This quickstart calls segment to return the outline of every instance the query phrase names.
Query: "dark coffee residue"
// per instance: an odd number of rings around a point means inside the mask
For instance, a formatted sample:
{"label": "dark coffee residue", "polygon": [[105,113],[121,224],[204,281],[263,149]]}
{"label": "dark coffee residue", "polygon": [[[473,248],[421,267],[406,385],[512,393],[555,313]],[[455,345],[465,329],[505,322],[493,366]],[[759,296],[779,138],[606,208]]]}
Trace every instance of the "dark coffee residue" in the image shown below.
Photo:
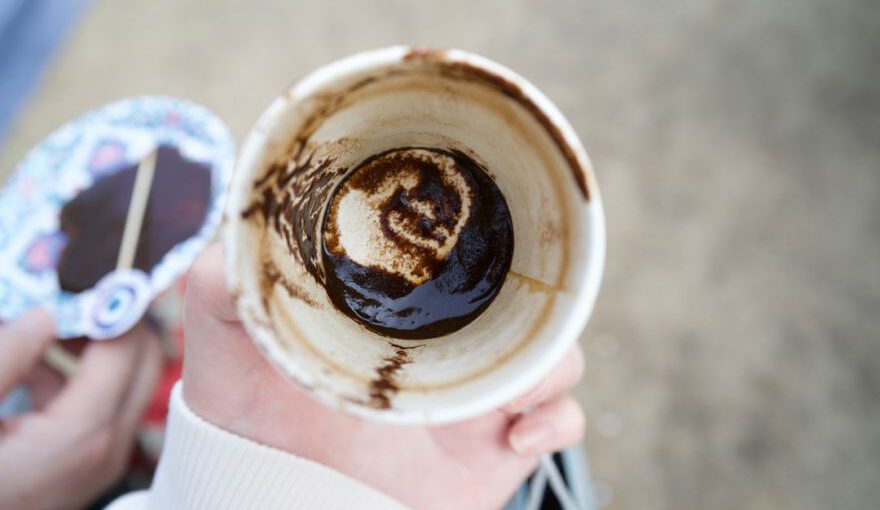
{"label": "dark coffee residue", "polygon": [[496,90],[515,101],[528,110],[543,127],[562,153],[583,196],[587,200],[591,199],[586,179],[586,169],[583,168],[559,127],[548,117],[546,113],[525,94],[519,86],[494,73],[465,62],[455,62],[446,60],[446,53],[442,50],[417,48],[412,50],[404,59],[408,61],[422,62],[436,67],[438,71],[452,78],[463,80],[478,81]]}
{"label": "dark coffee residue", "polygon": [[314,162],[314,154],[309,155],[302,163],[296,163],[301,159],[305,144],[299,144],[298,151],[288,160],[273,164],[264,175],[255,182],[256,198],[241,214],[245,220],[257,215],[284,240],[291,254],[311,274],[321,283],[324,279],[323,270],[321,266],[317,231],[324,205],[334,186],[347,169],[334,166],[333,157]]}
{"label": "dark coffee residue", "polygon": [[[437,168],[430,163],[407,156],[406,149],[397,149],[369,157],[345,179],[358,179],[358,169],[373,170],[375,161],[389,168],[377,168],[375,173],[402,171],[403,166],[416,167],[421,175],[419,185],[408,191],[399,188],[382,206],[382,224],[386,239],[391,240],[402,254],[418,255],[423,264],[416,272],[429,274],[427,281],[417,285],[397,274],[391,274],[379,267],[363,266],[352,260],[335,244],[339,241],[331,235],[324,235],[323,254],[326,292],[335,307],[370,330],[389,337],[405,339],[424,339],[440,337],[460,329],[471,322],[485,310],[497,295],[507,275],[513,254],[513,228],[506,201],[490,176],[473,159],[458,151],[427,149],[453,158],[472,193],[470,214],[460,233],[456,244],[445,258],[437,260],[429,253],[419,254],[423,248],[388,230],[386,216],[391,210],[404,217],[414,231],[424,233],[425,237],[436,236],[440,226],[451,230],[461,204],[455,193],[445,188]],[[435,214],[430,218],[418,213],[410,203],[432,203]],[[332,231],[327,225],[330,209],[323,220],[322,232]],[[362,179],[357,187],[370,186],[369,179]],[[342,181],[337,190],[346,184]]]}
{"label": "dark coffee residue", "polygon": [[273,262],[268,261],[264,263],[262,296],[264,300],[263,303],[264,307],[268,312],[269,308],[267,298],[270,294],[271,289],[276,285],[281,286],[291,298],[300,300],[310,306],[314,307],[318,306],[305,290],[288,279],[280,272]]}
{"label": "dark coffee residue", "polygon": [[384,359],[384,364],[377,369],[375,378],[370,382],[369,391],[370,400],[369,405],[376,408],[382,409],[386,409],[390,408],[390,399],[399,389],[396,380],[398,374],[402,367],[410,361],[409,356],[406,349],[401,348],[397,348],[393,356],[386,356]]}
{"label": "dark coffee residue", "polygon": [[[77,293],[93,287],[102,277],[115,269],[138,165],[135,163],[100,179],[65,205],[60,213],[60,230],[69,238],[57,268],[60,287],[65,291]],[[184,158],[174,146],[159,146],[154,176],[132,267],[148,272],[176,245],[197,233],[204,221],[211,197],[211,174],[209,166]]]}

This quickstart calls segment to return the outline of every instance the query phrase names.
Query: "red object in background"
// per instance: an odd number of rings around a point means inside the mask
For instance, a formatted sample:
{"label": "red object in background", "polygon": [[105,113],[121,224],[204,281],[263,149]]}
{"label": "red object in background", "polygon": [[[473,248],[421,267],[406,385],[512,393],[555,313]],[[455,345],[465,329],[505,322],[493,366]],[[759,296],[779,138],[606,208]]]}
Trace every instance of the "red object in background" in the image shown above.
{"label": "red object in background", "polygon": [[[180,379],[182,371],[182,357],[175,360],[167,360],[152,399],[145,413],[143,423],[145,427],[164,426],[168,413],[168,401],[174,384]],[[178,336],[178,332],[173,333],[175,340],[182,348],[182,333]]]}
{"label": "red object in background", "polygon": [[182,311],[186,285],[186,278],[182,277],[164,294],[159,299],[154,307],[154,313],[163,330],[166,355],[164,366],[152,398],[144,414],[138,436],[140,448],[143,455],[134,463],[149,468],[154,467],[161,451],[169,409],[168,404],[172,389],[181,377],[183,364],[184,338]]}

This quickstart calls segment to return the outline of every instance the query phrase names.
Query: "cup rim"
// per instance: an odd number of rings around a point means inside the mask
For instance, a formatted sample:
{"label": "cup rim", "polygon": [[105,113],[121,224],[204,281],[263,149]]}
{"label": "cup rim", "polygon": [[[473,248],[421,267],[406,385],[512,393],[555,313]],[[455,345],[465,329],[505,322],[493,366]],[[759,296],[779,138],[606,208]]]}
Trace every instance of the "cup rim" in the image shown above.
{"label": "cup rim", "polygon": [[[235,300],[238,312],[249,336],[277,368],[326,405],[363,418],[397,424],[443,424],[475,417],[497,408],[530,390],[561,360],[571,346],[576,343],[592,313],[603,275],[606,249],[606,232],[602,201],[590,159],[573,128],[554,104],[537,88],[515,72],[485,57],[457,49],[429,50],[400,45],[355,54],[330,63],[312,72],[280,94],[261,115],[242,145],[229,193],[225,212],[227,224],[223,234],[227,284]],[[248,320],[248,300],[254,298],[242,292],[238,273],[238,230],[243,227],[238,215],[250,198],[250,182],[268,141],[267,132],[277,119],[287,114],[294,105],[356,75],[398,64],[412,57],[440,55],[444,62],[465,64],[512,84],[544,115],[558,132],[561,140],[576,158],[578,168],[571,168],[575,172],[582,172],[586,188],[587,230],[584,275],[569,308],[571,312],[562,319],[558,336],[521,376],[503,385],[496,385],[484,393],[455,405],[431,409],[378,409],[349,401],[313,385],[311,378],[304,370],[275,362],[282,357],[274,335],[266,328],[257,327]]]}

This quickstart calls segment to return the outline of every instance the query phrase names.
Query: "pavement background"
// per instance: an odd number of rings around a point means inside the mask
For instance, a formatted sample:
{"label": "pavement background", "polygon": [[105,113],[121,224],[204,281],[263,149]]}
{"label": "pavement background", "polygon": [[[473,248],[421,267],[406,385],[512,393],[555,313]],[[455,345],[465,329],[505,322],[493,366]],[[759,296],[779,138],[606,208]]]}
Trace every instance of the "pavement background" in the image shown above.
{"label": "pavement background", "polygon": [[189,97],[220,114],[240,141],[263,109],[288,84],[323,64],[356,51],[398,43],[464,48],[497,60],[525,75],[553,99],[579,132],[594,162],[606,205],[609,239],[607,274],[597,309],[583,339],[588,358],[586,377],[577,392],[588,412],[588,445],[601,501],[611,509],[859,510],[876,507],[880,496],[880,136],[880,6],[867,0],[614,2],[610,1],[320,1],[98,0],[75,29],[12,129],[0,156],[0,177],[8,174],[31,146],[69,118],[113,100],[147,92]]}

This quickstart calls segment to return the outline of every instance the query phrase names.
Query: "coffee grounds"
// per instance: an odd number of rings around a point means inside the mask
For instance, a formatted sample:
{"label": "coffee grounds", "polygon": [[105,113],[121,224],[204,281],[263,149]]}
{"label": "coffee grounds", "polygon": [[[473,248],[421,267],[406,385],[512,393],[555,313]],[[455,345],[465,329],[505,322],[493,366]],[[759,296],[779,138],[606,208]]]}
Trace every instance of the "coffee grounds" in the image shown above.
{"label": "coffee grounds", "polygon": [[326,278],[324,284],[331,302],[341,311],[370,330],[392,338],[423,339],[439,337],[458,330],[471,322],[485,310],[497,295],[509,271],[513,250],[513,230],[509,210],[502,194],[490,176],[474,160],[460,152],[436,149],[407,148],[388,151],[369,158],[352,171],[334,190],[322,224],[322,261]]}

